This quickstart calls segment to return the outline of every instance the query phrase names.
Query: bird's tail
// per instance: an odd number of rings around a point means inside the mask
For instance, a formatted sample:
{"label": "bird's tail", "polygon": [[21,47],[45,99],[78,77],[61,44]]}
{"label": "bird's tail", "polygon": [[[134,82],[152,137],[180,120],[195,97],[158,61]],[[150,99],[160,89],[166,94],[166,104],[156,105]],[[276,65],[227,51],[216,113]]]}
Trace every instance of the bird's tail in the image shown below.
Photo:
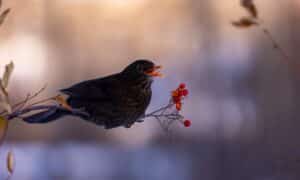
{"label": "bird's tail", "polygon": [[31,115],[23,118],[24,121],[30,123],[46,123],[57,120],[58,119],[64,116],[68,115],[72,115],[73,114],[69,111],[61,109],[51,109]]}

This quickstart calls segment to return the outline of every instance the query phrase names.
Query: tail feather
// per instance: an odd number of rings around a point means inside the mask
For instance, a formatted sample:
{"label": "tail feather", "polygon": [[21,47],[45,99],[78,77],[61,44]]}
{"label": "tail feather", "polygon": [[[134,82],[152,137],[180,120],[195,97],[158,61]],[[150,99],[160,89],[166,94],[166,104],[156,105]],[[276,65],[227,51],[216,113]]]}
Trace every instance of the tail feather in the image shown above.
{"label": "tail feather", "polygon": [[64,116],[69,115],[71,113],[65,110],[54,108],[56,109],[51,109],[41,112],[28,116],[23,118],[24,121],[30,123],[46,123],[57,120],[58,119]]}

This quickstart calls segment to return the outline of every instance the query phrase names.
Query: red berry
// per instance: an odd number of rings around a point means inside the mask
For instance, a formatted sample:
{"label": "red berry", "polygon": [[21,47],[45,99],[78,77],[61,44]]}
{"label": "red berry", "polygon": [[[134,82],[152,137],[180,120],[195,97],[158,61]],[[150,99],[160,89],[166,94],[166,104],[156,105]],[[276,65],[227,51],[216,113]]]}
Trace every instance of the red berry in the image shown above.
{"label": "red berry", "polygon": [[183,124],[184,124],[185,127],[190,127],[191,125],[191,121],[189,120],[184,120]]}
{"label": "red berry", "polygon": [[179,90],[178,92],[178,96],[182,97],[183,95],[184,97],[183,90]]}
{"label": "red berry", "polygon": [[182,106],[181,102],[177,102],[176,104],[176,108],[179,112],[180,111]]}
{"label": "red berry", "polygon": [[183,96],[187,96],[189,93],[190,92],[186,89],[185,89],[181,91],[181,93]]}
{"label": "red berry", "polygon": [[180,89],[184,89],[186,87],[185,83],[181,83],[179,86]]}
{"label": "red berry", "polygon": [[180,103],[181,99],[179,96],[174,96],[173,99],[173,101],[175,104]]}

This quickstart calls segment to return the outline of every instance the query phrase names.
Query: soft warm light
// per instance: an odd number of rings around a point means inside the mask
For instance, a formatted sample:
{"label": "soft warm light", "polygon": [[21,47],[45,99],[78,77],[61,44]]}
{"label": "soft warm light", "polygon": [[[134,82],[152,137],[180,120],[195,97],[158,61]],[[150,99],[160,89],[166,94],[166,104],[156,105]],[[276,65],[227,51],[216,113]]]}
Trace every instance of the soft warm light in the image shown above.
{"label": "soft warm light", "polygon": [[46,67],[46,64],[45,64],[47,56],[46,55],[46,48],[41,40],[33,36],[17,35],[10,39],[7,42],[3,42],[0,47],[1,51],[0,52],[0,71],[2,75],[4,69],[4,65],[12,61],[15,63],[15,70],[13,76],[20,79],[24,81],[34,81],[40,80],[43,74]]}
{"label": "soft warm light", "polygon": [[146,0],[105,0],[105,3],[108,7],[120,10],[128,10],[135,9],[140,7],[144,4]]}

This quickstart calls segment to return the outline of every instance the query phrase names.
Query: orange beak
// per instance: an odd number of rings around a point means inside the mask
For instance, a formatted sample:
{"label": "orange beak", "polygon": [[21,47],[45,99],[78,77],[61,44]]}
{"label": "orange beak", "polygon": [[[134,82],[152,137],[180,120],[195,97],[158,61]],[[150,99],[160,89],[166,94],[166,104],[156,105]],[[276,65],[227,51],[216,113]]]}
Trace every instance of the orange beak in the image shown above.
{"label": "orange beak", "polygon": [[163,74],[160,73],[159,70],[162,69],[162,66],[154,66],[153,68],[145,72],[145,74],[146,74],[153,77],[163,77]]}

